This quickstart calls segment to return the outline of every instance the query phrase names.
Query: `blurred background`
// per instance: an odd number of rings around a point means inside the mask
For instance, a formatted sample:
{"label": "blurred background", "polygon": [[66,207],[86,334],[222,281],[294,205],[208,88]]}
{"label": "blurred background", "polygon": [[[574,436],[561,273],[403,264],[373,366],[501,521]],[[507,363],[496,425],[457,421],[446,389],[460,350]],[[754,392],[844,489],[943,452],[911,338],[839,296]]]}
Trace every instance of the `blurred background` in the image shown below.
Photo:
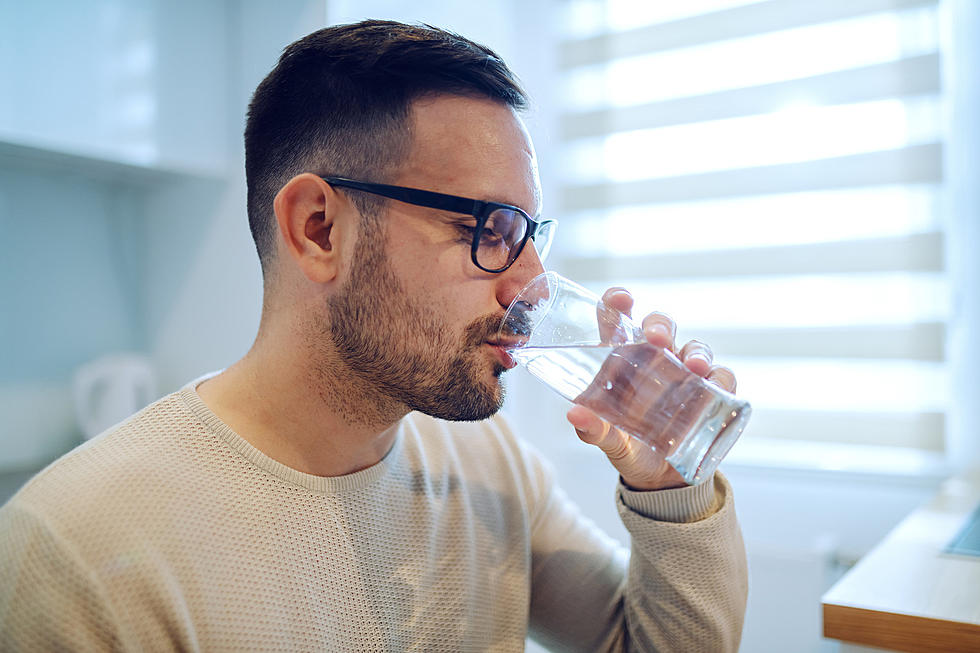
{"label": "blurred background", "polygon": [[[33,3],[0,0],[0,502],[33,473],[128,412],[244,355],[256,333],[261,303],[261,278],[247,224],[241,136],[248,97],[288,43],[322,26],[372,17],[424,22],[454,30],[496,49],[521,78],[535,101],[526,119],[538,150],[547,215],[562,222],[550,267],[599,291],[613,283],[633,290],[639,314],[658,309],[677,318],[680,339],[704,339],[739,376],[739,393],[754,403],[753,421],[722,467],[735,487],[751,568],[751,593],[742,651],[838,651],[838,643],[821,638],[820,595],[950,475],[980,463],[980,321],[980,188],[980,4],[971,0],[490,0],[479,3],[367,0],[103,0]],[[521,372],[510,374],[507,413],[555,465],[566,489],[610,535],[628,540],[612,504],[615,476],[600,455],[579,442],[563,419],[566,405]]]}

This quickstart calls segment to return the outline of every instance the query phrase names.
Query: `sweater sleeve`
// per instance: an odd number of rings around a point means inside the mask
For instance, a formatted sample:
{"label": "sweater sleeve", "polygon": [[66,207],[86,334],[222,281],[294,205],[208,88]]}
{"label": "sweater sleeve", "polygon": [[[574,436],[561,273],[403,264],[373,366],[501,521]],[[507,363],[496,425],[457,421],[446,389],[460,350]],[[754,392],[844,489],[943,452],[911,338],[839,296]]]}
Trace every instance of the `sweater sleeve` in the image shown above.
{"label": "sweater sleeve", "polygon": [[616,497],[622,520],[631,534],[632,552],[628,555],[580,513],[559,488],[553,486],[542,506],[532,534],[531,636],[554,651],[738,651],[747,594],[747,570],[741,534],[736,521],[730,486],[721,475],[698,486],[653,492],[633,492],[620,484]]}
{"label": "sweater sleeve", "polygon": [[633,492],[621,485],[618,492],[619,513],[631,536],[631,552],[628,577],[624,600],[626,622],[631,650],[650,651],[695,651],[734,652],[738,650],[746,606],[748,586],[744,544],[735,514],[731,486],[721,474],[698,486],[653,492]]}
{"label": "sweater sleeve", "polygon": [[106,651],[122,649],[105,595],[93,574],[89,572],[67,544],[50,529],[39,517],[15,504],[13,500],[0,510],[0,576],[4,579],[0,586],[0,651]]}

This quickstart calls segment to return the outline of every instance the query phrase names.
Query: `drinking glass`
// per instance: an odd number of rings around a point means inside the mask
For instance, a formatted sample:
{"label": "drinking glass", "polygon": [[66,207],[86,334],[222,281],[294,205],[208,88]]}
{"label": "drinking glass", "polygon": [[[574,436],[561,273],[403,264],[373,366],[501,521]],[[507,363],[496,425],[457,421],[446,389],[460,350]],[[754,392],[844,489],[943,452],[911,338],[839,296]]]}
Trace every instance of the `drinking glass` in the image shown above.
{"label": "drinking glass", "polygon": [[535,277],[513,300],[498,329],[498,341],[519,364],[565,398],[590,409],[604,419],[655,449],[672,465],[688,484],[694,485],[710,477],[743,430],[751,413],[751,405],[689,370],[670,350],[648,343],[642,331],[626,315],[604,304],[600,298],[580,285],[551,271]]}

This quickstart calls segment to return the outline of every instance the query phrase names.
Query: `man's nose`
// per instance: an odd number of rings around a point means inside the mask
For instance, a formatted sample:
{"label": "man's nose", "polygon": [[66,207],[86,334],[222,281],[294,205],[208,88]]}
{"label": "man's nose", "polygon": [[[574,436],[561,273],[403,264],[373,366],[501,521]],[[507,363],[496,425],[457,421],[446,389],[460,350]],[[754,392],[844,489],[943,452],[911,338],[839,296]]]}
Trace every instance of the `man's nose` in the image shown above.
{"label": "man's nose", "polygon": [[535,277],[545,271],[541,260],[532,242],[528,242],[519,256],[510,267],[499,275],[497,290],[497,299],[501,306],[507,308],[519,292]]}

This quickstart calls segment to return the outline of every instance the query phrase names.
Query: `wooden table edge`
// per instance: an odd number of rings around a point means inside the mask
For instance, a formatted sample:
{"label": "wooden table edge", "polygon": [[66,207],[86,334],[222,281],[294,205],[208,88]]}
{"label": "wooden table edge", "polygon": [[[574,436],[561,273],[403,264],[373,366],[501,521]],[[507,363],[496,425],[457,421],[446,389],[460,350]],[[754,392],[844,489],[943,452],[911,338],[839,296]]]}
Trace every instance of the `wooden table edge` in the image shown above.
{"label": "wooden table edge", "polygon": [[824,602],[823,606],[823,632],[825,637],[858,644],[912,653],[977,653],[980,649],[980,624],[948,620],[882,611]]}

